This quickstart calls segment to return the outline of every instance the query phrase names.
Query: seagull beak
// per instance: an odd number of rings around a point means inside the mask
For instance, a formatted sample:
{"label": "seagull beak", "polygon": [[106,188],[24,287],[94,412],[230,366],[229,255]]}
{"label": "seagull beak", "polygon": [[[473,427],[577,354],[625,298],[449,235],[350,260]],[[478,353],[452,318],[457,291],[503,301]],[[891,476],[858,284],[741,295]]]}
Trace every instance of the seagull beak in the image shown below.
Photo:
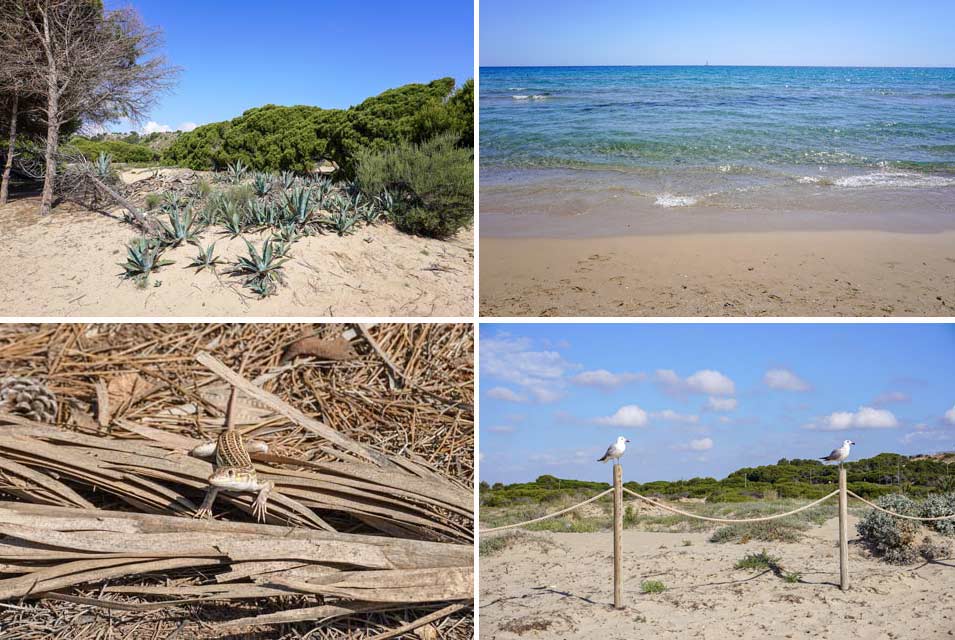
{"label": "seagull beak", "polygon": [[627,439],[624,441],[628,443],[631,442],[629,439]]}
{"label": "seagull beak", "polygon": [[850,444],[854,446],[857,444],[853,441],[850,441]]}

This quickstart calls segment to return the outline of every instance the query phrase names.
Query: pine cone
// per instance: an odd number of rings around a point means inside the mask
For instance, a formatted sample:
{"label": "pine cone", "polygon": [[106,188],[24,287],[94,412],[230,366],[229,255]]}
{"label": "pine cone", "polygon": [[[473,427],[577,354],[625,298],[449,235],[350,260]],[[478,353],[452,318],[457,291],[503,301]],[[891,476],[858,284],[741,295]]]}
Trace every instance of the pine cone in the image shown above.
{"label": "pine cone", "polygon": [[0,379],[0,410],[24,416],[32,420],[49,423],[54,421],[57,411],[57,402],[55,397],[41,382],[34,378],[28,377],[9,376]]}

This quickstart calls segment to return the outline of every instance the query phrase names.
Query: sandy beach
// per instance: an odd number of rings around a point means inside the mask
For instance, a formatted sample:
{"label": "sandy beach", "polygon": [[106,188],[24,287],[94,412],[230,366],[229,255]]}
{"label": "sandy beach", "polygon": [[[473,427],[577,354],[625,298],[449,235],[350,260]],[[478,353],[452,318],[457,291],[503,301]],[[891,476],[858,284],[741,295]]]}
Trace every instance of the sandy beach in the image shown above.
{"label": "sandy beach", "polygon": [[[0,209],[0,251],[5,256],[0,266],[0,304],[3,316],[164,316],[168,317],[277,316],[467,316],[473,311],[473,232],[467,231],[448,241],[409,236],[386,224],[362,228],[351,236],[322,235],[304,238],[294,244],[292,258],[285,267],[287,282],[274,296],[259,300],[241,285],[241,280],[224,273],[229,264],[223,264],[219,274],[186,268],[198,251],[191,244],[169,250],[163,257],[175,261],[152,277],[146,289],[120,277],[126,243],[137,236],[134,228],[106,215],[94,213],[69,204],[59,206],[45,219],[37,216],[37,198],[15,199]],[[215,240],[217,253],[228,263],[247,251],[242,238],[229,239],[211,229],[202,234],[203,247]],[[248,235],[258,245],[267,236]]]}
{"label": "sandy beach", "polygon": [[487,316],[951,316],[955,309],[955,232],[915,233],[869,230],[839,230],[781,231],[666,234],[581,238],[509,238],[481,236],[481,314]]}
{"label": "sandy beach", "polygon": [[[573,533],[526,533],[512,547],[481,558],[480,603],[481,637],[485,639],[544,638],[594,638],[725,639],[754,640],[766,638],[950,639],[955,633],[955,562],[944,560],[906,567],[893,566],[871,558],[856,540],[855,518],[850,516],[850,591],[839,590],[837,518],[809,530],[802,542],[790,544],[755,542],[743,544],[716,544],[707,542],[707,533],[657,533],[628,530],[624,532],[624,610],[612,610],[612,533]],[[735,563],[747,553],[764,550],[780,558],[784,570],[802,573],[799,583],[789,583],[772,574],[733,569]],[[641,594],[643,580],[661,580],[668,589],[663,593]]]}

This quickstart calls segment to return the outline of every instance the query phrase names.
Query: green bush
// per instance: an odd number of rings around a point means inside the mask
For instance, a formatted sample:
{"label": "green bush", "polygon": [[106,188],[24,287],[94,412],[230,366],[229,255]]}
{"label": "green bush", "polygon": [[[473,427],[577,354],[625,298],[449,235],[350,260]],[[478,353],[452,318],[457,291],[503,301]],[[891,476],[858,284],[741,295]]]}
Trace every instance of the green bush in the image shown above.
{"label": "green bush", "polygon": [[[951,493],[938,495],[932,495],[925,499],[921,504],[920,513],[920,517],[937,517],[955,514],[955,492]],[[946,536],[955,536],[955,518],[927,522],[927,525],[939,533]]]}
{"label": "green bush", "polygon": [[780,558],[771,556],[764,550],[759,553],[749,553],[736,563],[735,568],[749,570],[771,570],[778,573],[781,569],[780,564]]}
{"label": "green bush", "polygon": [[94,161],[101,152],[111,155],[114,162],[126,163],[137,162],[156,162],[160,159],[160,155],[152,149],[144,145],[112,140],[95,141],[80,137],[75,137],[69,142],[88,159]]}
{"label": "green bush", "polygon": [[[875,554],[892,564],[910,564],[916,561],[919,555],[917,546],[921,527],[918,522],[894,517],[872,508],[857,525],[859,535]],[[903,495],[895,494],[881,497],[876,502],[880,507],[903,515],[918,516],[920,509],[918,504]]]}
{"label": "green bush", "polygon": [[286,106],[266,105],[248,110],[230,121],[208,124],[181,135],[163,153],[163,163],[198,169],[220,169],[238,160],[258,171],[294,171],[308,173],[322,160],[334,161],[344,177],[352,177],[356,168],[356,154],[361,150],[382,150],[401,141],[422,142],[439,134],[452,133],[460,146],[473,147],[473,83],[469,81],[456,91],[454,78],[442,78],[426,84],[410,84],[384,92],[348,109],[324,109],[312,106]]}
{"label": "green bush", "polygon": [[801,532],[804,527],[791,523],[775,520],[771,521],[733,524],[716,530],[710,537],[710,541],[716,543],[738,542],[743,543],[753,540],[772,542],[779,542],[790,543],[799,541],[802,537]]}
{"label": "green bush", "polygon": [[401,143],[383,151],[361,150],[357,156],[357,180],[363,192],[371,198],[387,191],[394,196],[395,204],[392,218],[397,228],[408,233],[445,239],[473,222],[473,154],[471,149],[456,147],[456,135],[444,134],[421,144]]}

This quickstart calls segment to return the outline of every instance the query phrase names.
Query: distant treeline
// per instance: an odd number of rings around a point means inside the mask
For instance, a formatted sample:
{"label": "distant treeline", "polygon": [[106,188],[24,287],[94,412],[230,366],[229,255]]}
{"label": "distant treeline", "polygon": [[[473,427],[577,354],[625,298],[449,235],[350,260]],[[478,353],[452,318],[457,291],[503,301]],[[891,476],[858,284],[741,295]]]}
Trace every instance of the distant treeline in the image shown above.
{"label": "distant treeline", "polygon": [[[808,459],[781,459],[776,464],[739,469],[721,480],[707,477],[675,481],[657,481],[645,483],[628,482],[624,485],[638,493],[675,498],[704,498],[710,502],[740,502],[759,499],[792,498],[814,499],[824,496],[838,486],[837,467]],[[912,496],[955,491],[955,466],[936,459],[924,458],[917,459],[897,454],[883,453],[871,458],[846,463],[848,488],[869,499],[892,493],[903,493]],[[504,485],[482,482],[480,486],[481,505],[489,507],[506,506],[511,504],[556,501],[565,496],[596,493],[611,487],[607,483],[562,479],[543,474],[533,482]]]}
{"label": "distant treeline", "polygon": [[442,78],[426,84],[410,84],[384,92],[348,109],[324,109],[313,106],[285,106],[268,105],[248,110],[233,120],[208,124],[178,135],[161,153],[151,146],[148,139],[96,140],[74,138],[73,142],[87,155],[94,156],[103,151],[111,153],[116,162],[160,161],[164,165],[182,166],[198,170],[218,170],[238,160],[257,170],[308,172],[323,160],[335,163],[346,177],[354,175],[356,154],[360,151],[381,151],[400,143],[422,143],[443,134],[452,134],[461,147],[473,148],[474,140],[473,80],[456,89],[454,78]]}

